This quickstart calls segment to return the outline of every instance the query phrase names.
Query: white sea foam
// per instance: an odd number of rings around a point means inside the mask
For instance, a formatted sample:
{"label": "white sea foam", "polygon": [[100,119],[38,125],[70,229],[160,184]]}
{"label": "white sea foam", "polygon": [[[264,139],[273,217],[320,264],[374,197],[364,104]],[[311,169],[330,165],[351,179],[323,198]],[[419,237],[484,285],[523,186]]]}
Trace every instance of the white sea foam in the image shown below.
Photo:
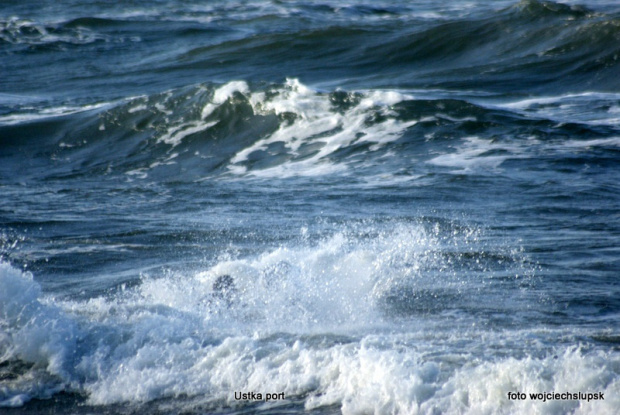
{"label": "white sea foam", "polygon": [[613,93],[585,92],[578,94],[568,94],[557,96],[553,96],[529,98],[509,102],[497,103],[490,103],[482,100],[480,104],[486,107],[505,109],[518,112],[524,115],[548,119],[563,123],[577,122],[590,125],[603,125],[616,126],[620,121],[619,113],[620,105],[620,94]]}
{"label": "white sea foam", "polygon": [[[477,137],[465,137],[457,148],[455,152],[442,154],[431,159],[428,163],[439,166],[458,168],[457,172],[478,172],[482,170],[497,170],[505,160],[523,157],[526,149],[524,144],[507,143],[481,139]],[[502,154],[484,155],[489,152],[500,152]]]}
{"label": "white sea foam", "polygon": [[201,118],[203,119],[210,115],[217,107],[224,103],[233,96],[235,92],[243,94],[249,94],[249,88],[246,82],[242,81],[231,81],[215,90],[211,102],[207,103],[203,109],[201,113]]}
{"label": "white sea foam", "polygon": [[[255,141],[239,151],[230,158],[228,171],[235,175],[250,175],[263,177],[313,176],[330,174],[347,170],[346,162],[333,163],[330,159],[337,151],[356,145],[368,145],[370,151],[375,151],[400,138],[406,129],[415,124],[415,120],[399,121],[390,107],[413,96],[393,91],[360,91],[358,101],[342,112],[335,109],[329,95],[315,91],[294,79],[288,79],[284,86],[267,91],[252,91],[245,81],[232,81],[216,88],[202,108],[199,120],[188,120],[184,117],[164,124],[165,131],[156,133],[157,141],[174,147],[180,145],[186,137],[199,132],[205,132],[222,121],[217,119],[216,110],[238,94],[250,104],[255,115],[274,115],[291,117],[289,121],[281,121],[278,130],[263,137],[256,137]],[[276,164],[258,167],[252,166],[253,155],[263,152],[269,153],[272,145],[278,146],[280,159]],[[384,118],[378,121],[372,118]]]}
{"label": "white sea foam", "polygon": [[79,106],[61,106],[43,109],[36,112],[29,111],[26,107],[22,112],[1,116],[0,117],[0,125],[13,125],[46,119],[60,117],[83,112],[91,111],[113,106],[115,104],[110,102]]}
{"label": "white sea foam", "polygon": [[73,44],[86,44],[98,41],[111,41],[109,36],[83,28],[78,28],[61,31],[55,30],[46,23],[36,22],[26,19],[22,19],[17,17],[13,17],[4,21],[0,20],[0,40],[14,44],[41,45],[59,42]]}
{"label": "white sea foam", "polygon": [[561,147],[572,148],[580,148],[605,147],[620,147],[620,137],[613,137],[609,138],[601,139],[579,140],[572,140],[561,143]]}
{"label": "white sea foam", "polygon": [[179,145],[185,137],[189,136],[196,133],[204,131],[218,123],[216,122],[211,122],[205,123],[197,122],[195,123],[191,123],[185,124],[171,128],[168,132],[160,137],[157,141],[175,146]]}
{"label": "white sea foam", "polygon": [[31,274],[22,272],[0,261],[0,327],[2,331],[0,338],[0,361],[21,360],[33,365],[31,372],[5,382],[0,387],[0,406],[19,406],[34,396],[46,397],[62,389],[62,383],[58,380],[69,378],[71,369],[69,364],[74,355],[79,331],[74,321],[57,308],[41,301],[41,288],[34,280]]}
{"label": "white sea foam", "polygon": [[[223,256],[206,269],[169,272],[156,278],[145,276],[139,285],[106,296],[84,300],[55,300],[45,295],[30,274],[0,263],[0,361],[7,362],[21,361],[31,364],[17,378],[0,385],[0,406],[18,406],[34,397],[46,397],[61,390],[75,390],[88,395],[88,404],[137,403],[179,397],[177,411],[227,406],[237,407],[246,403],[235,400],[234,392],[284,393],[288,398],[303,399],[307,410],[338,404],[343,414],[559,414],[612,414],[620,403],[620,353],[609,350],[547,345],[546,340],[573,335],[570,328],[544,329],[493,329],[456,314],[454,320],[417,314],[405,320],[394,319],[384,307],[387,293],[406,282],[420,289],[460,288],[466,297],[472,281],[449,277],[450,260],[441,256],[444,245],[467,250],[480,242],[467,231],[450,233],[450,240],[442,240],[437,230],[412,223],[395,223],[381,228],[361,224],[311,243],[303,229],[301,240],[248,257]],[[602,392],[605,401],[510,401],[507,392]],[[221,275],[230,275],[234,284],[222,293],[213,288]],[[431,270],[441,268],[441,279]],[[432,297],[442,312],[438,297]]]}
{"label": "white sea foam", "polygon": [[[269,136],[238,152],[231,160],[230,171],[236,174],[249,174],[261,177],[286,177],[296,175],[316,175],[327,174],[346,169],[346,164],[333,164],[328,161],[329,157],[339,150],[356,144],[371,143],[370,150],[375,151],[387,143],[397,140],[408,127],[415,125],[416,121],[401,122],[391,116],[390,106],[412,97],[393,91],[375,91],[363,93],[361,100],[343,113],[334,110],[328,96],[316,92],[294,79],[289,79],[284,89],[274,98],[264,100],[264,94],[254,96],[251,100],[257,113],[294,114],[296,118],[290,123],[283,123],[278,130]],[[281,143],[293,159],[273,167],[249,171],[246,164],[252,153],[268,150],[269,144]],[[370,124],[366,123],[374,111],[386,117],[385,121]],[[301,153],[302,146],[314,147],[314,150]]]}
{"label": "white sea foam", "polygon": [[[166,123],[164,133],[157,133],[157,142],[164,143],[175,147],[181,144],[186,137],[198,133],[206,131],[213,126],[218,124],[218,120],[204,121],[214,111],[237,93],[245,94],[249,94],[249,88],[246,82],[242,81],[232,81],[217,88],[213,93],[212,97],[204,106],[201,111],[200,119],[187,121],[184,116],[181,119]],[[165,105],[159,103],[154,106],[159,112],[168,116],[174,114],[174,111],[167,109]],[[166,100],[170,99],[169,95]],[[199,91],[204,91],[200,88]]]}
{"label": "white sea foam", "polygon": [[[229,275],[235,280],[235,291],[232,297],[233,305],[228,316],[237,320],[237,328],[247,328],[251,330],[286,331],[325,329],[334,330],[362,325],[370,325],[381,320],[373,303],[390,282],[399,278],[412,278],[425,279],[417,273],[427,259],[425,253],[437,243],[419,227],[403,227],[388,235],[380,235],[375,240],[362,244],[344,234],[337,234],[317,246],[281,247],[254,258],[223,260],[208,270],[198,273],[192,279],[159,279],[145,281],[141,286],[141,295],[151,301],[188,312],[197,308],[205,310],[203,319],[216,324],[219,320],[208,309],[215,304],[219,306],[222,301],[208,298],[212,286],[220,275]],[[188,301],[187,292],[195,293],[194,301]]]}
{"label": "white sea foam", "polygon": [[581,151],[588,151],[598,147],[620,147],[620,137],[615,137],[599,139],[577,140],[553,140],[541,141],[534,138],[510,141],[499,141],[487,140],[476,137],[465,137],[458,145],[454,146],[453,151],[433,157],[427,163],[439,166],[453,168],[455,173],[467,173],[494,172],[501,170],[501,166],[504,161],[531,157],[532,154],[542,155],[547,154],[557,156],[563,154],[571,154]]}
{"label": "white sea foam", "polygon": [[143,111],[147,109],[147,106],[144,104],[140,104],[126,110],[128,113],[132,113],[140,111]]}

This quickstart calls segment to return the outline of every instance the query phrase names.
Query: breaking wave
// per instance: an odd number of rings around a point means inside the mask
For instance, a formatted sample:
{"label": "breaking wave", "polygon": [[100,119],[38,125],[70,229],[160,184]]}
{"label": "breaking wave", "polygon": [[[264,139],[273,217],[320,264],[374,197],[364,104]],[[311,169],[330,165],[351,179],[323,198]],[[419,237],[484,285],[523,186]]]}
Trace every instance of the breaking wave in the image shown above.
{"label": "breaking wave", "polygon": [[[294,176],[318,176],[370,169],[368,177],[379,174],[416,176],[427,173],[429,166],[457,167],[461,170],[497,170],[505,161],[549,155],[571,157],[576,146],[600,149],[595,157],[613,158],[618,145],[617,115],[620,99],[616,94],[597,94],[595,106],[591,94],[508,101],[485,97],[459,99],[443,97],[441,92],[375,90],[322,92],[310,88],[293,79],[282,85],[251,85],[241,80],[218,85],[205,84],[117,102],[70,108],[65,106],[34,113],[24,108],[21,112],[1,117],[5,152],[39,158],[44,167],[41,171],[30,167],[23,175],[52,178],[121,174],[132,180],[151,178],[160,180],[193,181],[216,177],[284,178]],[[14,168],[19,169],[24,165],[17,162]],[[532,146],[540,149],[532,153]]]}
{"label": "breaking wave", "polygon": [[[514,328],[497,329],[472,324],[481,313],[512,315],[531,312],[536,300],[507,288],[507,284],[522,284],[526,272],[517,253],[486,247],[475,229],[439,230],[438,224],[394,223],[381,229],[369,224],[336,233],[317,242],[302,241],[249,257],[223,256],[204,270],[171,272],[158,276],[144,275],[141,283],[86,300],[55,299],[44,295],[31,274],[0,263],[0,312],[1,406],[17,407],[34,398],[43,399],[62,391],[83,396],[87,405],[141,404],[156,402],[169,410],[213,410],[223,405],[241,409],[253,403],[236,400],[233,392],[284,393],[287,399],[279,404],[295,402],[309,410],[338,406],[344,414],[371,413],[455,413],[489,411],[495,413],[538,412],[611,413],[618,403],[620,357],[617,352],[568,346],[574,337],[589,334],[560,329]],[[506,392],[564,391],[568,389],[602,392],[607,400],[580,406],[579,401],[559,401],[551,405],[533,401],[509,401]],[[565,337],[567,346],[552,345],[560,334]],[[463,330],[456,330],[447,315],[461,324]],[[490,279],[503,282],[500,287],[483,283]],[[501,351],[508,347],[512,351],[509,358]]]}

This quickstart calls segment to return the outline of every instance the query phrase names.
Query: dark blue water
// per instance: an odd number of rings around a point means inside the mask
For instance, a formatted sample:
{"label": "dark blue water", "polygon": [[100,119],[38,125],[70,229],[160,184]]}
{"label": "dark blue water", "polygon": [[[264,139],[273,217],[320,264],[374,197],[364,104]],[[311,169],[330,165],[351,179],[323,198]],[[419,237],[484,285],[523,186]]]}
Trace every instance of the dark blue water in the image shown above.
{"label": "dark blue water", "polygon": [[[614,414],[620,406],[620,10],[613,1],[558,2],[514,1],[397,2],[291,1],[132,1],[117,3],[66,1],[3,2],[0,9],[0,405],[7,414],[97,413],[290,414]],[[600,394],[598,399],[560,398],[541,403],[529,394],[546,392]],[[510,399],[508,392],[527,393],[526,399]]]}

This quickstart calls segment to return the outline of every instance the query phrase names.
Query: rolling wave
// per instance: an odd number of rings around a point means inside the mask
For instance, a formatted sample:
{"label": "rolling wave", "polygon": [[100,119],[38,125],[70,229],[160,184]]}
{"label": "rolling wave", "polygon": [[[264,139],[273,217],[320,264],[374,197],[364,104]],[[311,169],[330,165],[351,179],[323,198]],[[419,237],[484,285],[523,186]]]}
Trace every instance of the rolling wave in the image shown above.
{"label": "rolling wave", "polygon": [[518,90],[534,92],[561,88],[579,91],[591,89],[617,91],[620,85],[615,75],[618,70],[620,23],[618,16],[596,13],[583,7],[527,0],[497,12],[490,17],[468,16],[429,23],[422,18],[364,26],[342,22],[320,27],[303,27],[297,31],[274,31],[195,48],[181,54],[169,69],[180,70],[191,68],[222,70],[239,66],[252,68],[252,72],[267,76],[273,62],[278,62],[287,73],[312,80],[323,73],[346,79],[355,76],[374,79],[374,74],[381,73],[383,87],[432,87],[458,89],[469,88],[501,92]]}
{"label": "rolling wave", "polygon": [[[505,102],[483,97],[466,100],[438,96],[427,98],[428,92],[378,90],[318,92],[293,79],[284,84],[250,85],[242,80],[222,84],[204,84],[107,104],[77,108],[59,108],[41,113],[27,111],[2,117],[3,151],[13,165],[8,168],[24,169],[24,177],[67,178],[95,175],[124,175],[129,178],[192,181],[213,177],[278,177],[344,174],[360,168],[383,169],[383,173],[394,174],[407,168],[411,174],[429,173],[429,166],[467,169],[477,166],[496,168],[505,161],[567,154],[579,147],[601,149],[592,157],[614,158],[619,134],[614,119],[618,117],[612,108],[620,108],[620,98],[615,94],[597,95],[598,106],[592,106],[592,95],[585,96],[575,95]],[[25,153],[30,160],[26,170],[22,162]],[[600,108],[609,108],[606,116]]]}
{"label": "rolling wave", "polygon": [[[75,75],[67,79],[52,65],[49,70],[70,87],[86,82],[101,97],[114,95],[115,90],[127,90],[127,96],[144,93],[144,89],[128,90],[131,80],[142,80],[148,72],[152,84],[168,79],[168,88],[203,82],[208,79],[224,82],[234,79],[276,82],[288,77],[300,78],[306,83],[338,85],[353,90],[369,84],[382,89],[437,88],[455,90],[473,90],[500,93],[540,93],[554,95],[591,91],[614,92],[619,90],[620,18],[617,13],[590,10],[584,7],[534,0],[524,0],[511,6],[481,14],[462,9],[458,12],[430,9],[429,13],[442,17],[433,19],[415,14],[409,7],[376,8],[365,6],[326,5],[313,7],[296,3],[275,5],[267,10],[245,5],[237,13],[228,8],[187,9],[168,14],[152,8],[130,14],[72,17],[60,22],[35,21],[14,17],[0,21],[0,49],[24,57],[24,68],[13,62],[7,64],[7,73],[50,62],[51,54],[63,49],[89,57],[93,64],[85,72],[80,60],[72,55],[63,60],[63,66],[69,61]],[[171,37],[175,39],[175,49],[161,49]],[[99,61],[102,51],[113,62]],[[15,84],[16,80],[9,76],[5,82]]]}

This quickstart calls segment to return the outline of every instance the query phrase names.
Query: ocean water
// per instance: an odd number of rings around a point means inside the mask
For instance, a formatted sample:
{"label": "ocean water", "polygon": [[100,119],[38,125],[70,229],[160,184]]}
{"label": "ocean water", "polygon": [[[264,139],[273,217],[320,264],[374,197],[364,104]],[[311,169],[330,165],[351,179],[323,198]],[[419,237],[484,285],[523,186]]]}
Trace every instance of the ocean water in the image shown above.
{"label": "ocean water", "polygon": [[136,0],[116,2],[66,0],[6,1],[0,7],[0,413],[11,414],[614,414],[620,410],[620,7],[616,1],[459,0],[455,1],[242,1]]}

